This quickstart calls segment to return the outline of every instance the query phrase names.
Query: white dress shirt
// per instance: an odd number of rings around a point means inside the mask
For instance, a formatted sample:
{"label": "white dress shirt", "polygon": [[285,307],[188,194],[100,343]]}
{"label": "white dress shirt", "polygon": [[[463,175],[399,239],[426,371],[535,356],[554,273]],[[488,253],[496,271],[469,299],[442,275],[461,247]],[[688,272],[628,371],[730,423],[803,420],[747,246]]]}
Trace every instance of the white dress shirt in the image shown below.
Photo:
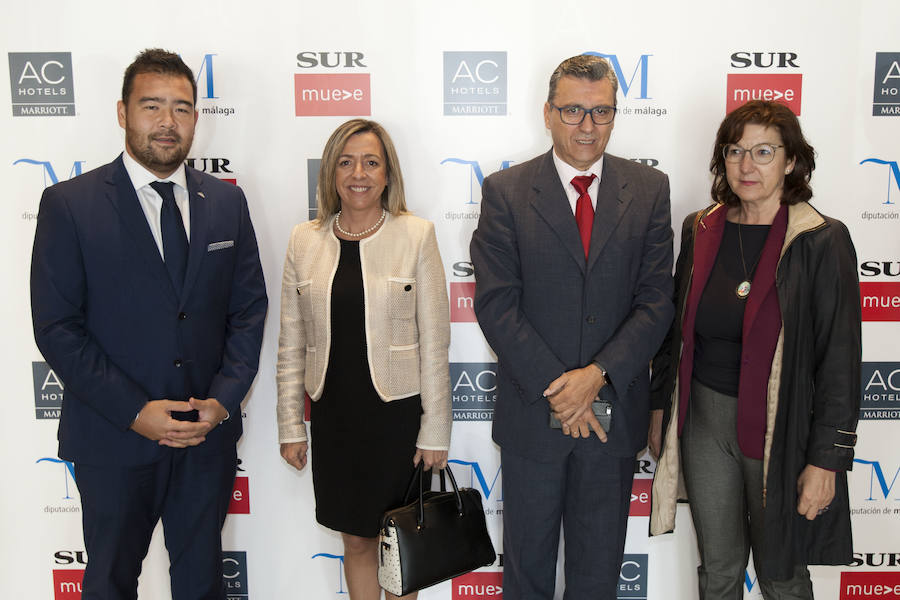
{"label": "white dress shirt", "polygon": [[161,256],[164,261],[160,215],[162,204],[162,198],[149,184],[156,181],[165,181],[175,183],[173,189],[176,203],[180,212],[188,241],[190,241],[190,221],[189,198],[186,183],[186,173],[183,165],[165,179],[160,179],[135,160],[126,150],[123,154],[124,165],[138,198]]}
{"label": "white dress shirt", "polygon": [[575,214],[577,200],[580,194],[572,185],[571,180],[576,176],[589,176],[593,174],[597,176],[591,183],[587,190],[590,196],[593,210],[596,210],[596,203],[602,171],[603,163],[603,155],[586,171],[581,171],[570,165],[559,158],[554,148],[553,155],[553,160],[570,204],[573,215]]}

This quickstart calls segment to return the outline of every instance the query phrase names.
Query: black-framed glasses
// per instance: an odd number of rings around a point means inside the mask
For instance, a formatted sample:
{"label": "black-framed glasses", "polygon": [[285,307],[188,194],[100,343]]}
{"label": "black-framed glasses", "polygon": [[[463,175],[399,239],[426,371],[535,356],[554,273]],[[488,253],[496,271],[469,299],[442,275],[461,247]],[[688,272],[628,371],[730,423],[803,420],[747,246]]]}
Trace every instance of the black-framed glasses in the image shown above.
{"label": "black-framed glasses", "polygon": [[583,121],[586,114],[590,113],[592,122],[596,125],[604,125],[612,122],[617,112],[617,108],[613,106],[602,105],[591,108],[586,108],[576,105],[571,105],[560,107],[553,104],[549,103],[551,107],[559,111],[560,117],[565,124],[572,125],[580,125]]}
{"label": "black-framed glasses", "polygon": [[771,163],[774,159],[777,149],[785,146],[766,143],[761,143],[755,145],[748,149],[743,148],[736,144],[726,144],[723,148],[723,156],[726,162],[733,163],[740,163],[743,159],[745,154],[749,152],[751,158],[754,163],[762,165]]}

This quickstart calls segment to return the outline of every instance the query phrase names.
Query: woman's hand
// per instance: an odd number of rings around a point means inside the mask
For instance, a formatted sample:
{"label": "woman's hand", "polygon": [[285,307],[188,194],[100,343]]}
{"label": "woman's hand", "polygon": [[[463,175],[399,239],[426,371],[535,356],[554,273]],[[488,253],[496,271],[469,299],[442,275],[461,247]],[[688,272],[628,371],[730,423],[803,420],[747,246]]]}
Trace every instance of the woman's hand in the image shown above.
{"label": "woman's hand", "polygon": [[415,467],[419,464],[420,460],[423,461],[424,470],[428,470],[434,467],[441,469],[446,468],[448,459],[448,450],[424,450],[417,447],[413,460]]}
{"label": "woman's hand", "polygon": [[307,456],[308,442],[294,442],[292,443],[282,443],[280,446],[280,453],[286,462],[298,470],[302,470],[306,464],[307,460]]}
{"label": "woman's hand", "polygon": [[835,473],[810,464],[808,464],[798,477],[797,486],[798,495],[797,512],[803,515],[810,521],[827,510],[833,500],[835,492]]}

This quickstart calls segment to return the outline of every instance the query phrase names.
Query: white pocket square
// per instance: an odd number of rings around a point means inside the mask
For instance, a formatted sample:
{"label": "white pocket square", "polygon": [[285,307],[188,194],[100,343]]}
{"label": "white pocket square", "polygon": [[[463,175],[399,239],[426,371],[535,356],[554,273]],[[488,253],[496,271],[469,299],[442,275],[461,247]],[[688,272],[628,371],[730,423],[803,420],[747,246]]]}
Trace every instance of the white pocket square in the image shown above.
{"label": "white pocket square", "polygon": [[208,244],[207,252],[211,252],[227,248],[234,246],[234,240],[228,240],[226,241],[221,241]]}

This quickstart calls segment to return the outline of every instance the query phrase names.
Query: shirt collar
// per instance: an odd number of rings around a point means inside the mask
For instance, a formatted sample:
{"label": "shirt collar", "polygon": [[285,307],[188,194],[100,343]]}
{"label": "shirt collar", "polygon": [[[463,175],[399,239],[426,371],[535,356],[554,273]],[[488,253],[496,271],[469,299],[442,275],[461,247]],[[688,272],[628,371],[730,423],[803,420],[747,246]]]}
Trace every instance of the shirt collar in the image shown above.
{"label": "shirt collar", "polygon": [[186,178],[186,171],[183,164],[166,178],[161,179],[152,173],[134,159],[126,150],[122,154],[124,166],[135,189],[137,191],[155,181],[169,181],[187,191]]}
{"label": "shirt collar", "polygon": [[564,188],[571,186],[571,181],[575,176],[596,174],[597,182],[600,183],[603,165],[603,155],[585,171],[579,170],[559,158],[554,147],[553,154],[553,161]]}

